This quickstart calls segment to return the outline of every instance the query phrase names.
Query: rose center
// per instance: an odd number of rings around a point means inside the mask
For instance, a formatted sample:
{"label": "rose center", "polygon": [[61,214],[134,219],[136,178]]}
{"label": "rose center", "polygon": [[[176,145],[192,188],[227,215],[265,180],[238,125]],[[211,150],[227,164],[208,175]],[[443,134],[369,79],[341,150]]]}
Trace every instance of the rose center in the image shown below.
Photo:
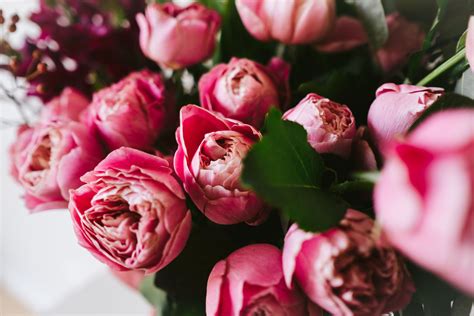
{"label": "rose center", "polygon": [[319,114],[323,122],[324,129],[329,132],[335,134],[340,134],[350,126],[352,122],[350,113],[343,107],[332,105],[328,102],[321,101],[318,105],[319,110]]}

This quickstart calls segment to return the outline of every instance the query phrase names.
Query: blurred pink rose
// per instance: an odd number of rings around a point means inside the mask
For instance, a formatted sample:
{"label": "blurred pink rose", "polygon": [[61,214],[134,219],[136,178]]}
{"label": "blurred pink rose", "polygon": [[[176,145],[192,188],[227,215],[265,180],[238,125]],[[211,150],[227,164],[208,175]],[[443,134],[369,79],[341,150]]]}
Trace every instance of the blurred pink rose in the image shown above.
{"label": "blurred pink rose", "polygon": [[217,262],[210,274],[207,285],[206,310],[206,316],[239,316],[272,315],[308,316],[307,300],[297,289],[289,290],[285,284],[281,264],[281,251],[274,246],[267,244],[253,244],[235,251],[224,260]]}
{"label": "blurred pink rose", "polygon": [[278,108],[286,104],[289,92],[288,80],[289,72],[289,64],[278,58],[274,58],[267,67],[247,59],[242,59],[232,58],[228,64],[221,64],[216,66],[209,72],[201,77],[199,84],[199,89],[201,104],[206,109],[221,113],[225,117],[235,119],[252,125],[256,127],[260,127],[270,107],[274,106]]}
{"label": "blurred pink rose", "polygon": [[201,212],[212,221],[219,224],[233,224],[244,222],[251,224],[258,224],[267,218],[268,211],[256,194],[243,188],[240,182],[240,175],[242,168],[242,160],[252,145],[261,138],[261,134],[251,126],[237,121],[221,118],[210,112],[194,105],[189,105],[182,108],[180,114],[180,126],[176,133],[178,147],[174,159],[174,165],[176,172],[183,182],[186,191]]}
{"label": "blurred pink rose", "polygon": [[329,34],[321,41],[316,43],[315,47],[318,51],[330,53],[341,52],[349,50],[368,43],[368,38],[365,30],[362,24],[358,19],[348,16],[342,16],[336,19],[335,26]]}
{"label": "blurred pink rose", "polygon": [[111,150],[124,146],[145,150],[150,150],[157,138],[164,129],[171,109],[165,97],[165,86],[160,75],[146,70],[132,73],[119,82],[101,90],[94,94],[88,115],[89,124],[96,128],[98,133]]}
{"label": "blurred pink rose", "polygon": [[351,151],[352,141],[356,133],[355,120],[349,108],[345,105],[339,104],[316,94],[310,93],[295,107],[289,110],[283,115],[283,119],[293,121],[303,126],[308,134],[308,142],[318,153],[332,153],[348,159]]}
{"label": "blurred pink rose", "polygon": [[385,233],[389,240],[406,255],[422,266],[434,272],[474,296],[474,198],[474,110],[448,110],[431,116],[412,132],[405,141],[396,145],[387,160],[380,179],[376,186],[374,193],[375,210]]}
{"label": "blurred pink rose", "polygon": [[374,221],[364,214],[354,210],[349,209],[337,228],[331,229],[323,233],[313,233],[302,231],[295,223],[286,234],[283,252],[283,267],[286,283],[290,286],[294,278],[309,298],[333,315],[348,316],[366,316],[377,315],[401,309],[410,301],[415,289],[407,270],[400,256],[391,248],[378,239],[374,231]]}
{"label": "blurred pink rose", "polygon": [[471,16],[468,23],[468,27],[466,41],[466,57],[470,65],[471,70],[474,72],[474,16]]}
{"label": "blurred pink rose", "polygon": [[161,65],[170,68],[177,69],[196,64],[205,60],[211,56],[214,50],[216,39],[216,35],[219,29],[220,23],[220,17],[216,11],[207,8],[201,4],[195,3],[183,8],[173,3],[157,4],[159,3],[152,3],[147,6],[145,14],[137,14],[137,22],[140,28],[140,45],[143,52],[146,56]]}
{"label": "blurred pink rose", "polygon": [[236,6],[242,21],[249,33],[258,40],[265,41],[273,39],[288,44],[305,44],[313,42],[323,37],[332,28],[336,15],[335,0],[287,0],[283,1],[267,0],[236,0]]}
{"label": "blurred pink rose", "polygon": [[39,125],[33,128],[22,128],[16,142],[10,149],[12,164],[12,174],[25,189],[25,198],[26,206],[33,212],[66,207],[69,196],[69,190],[79,187],[81,183],[79,177],[93,168],[104,156],[102,149],[95,139],[85,127],[75,122],[58,121]]}
{"label": "blurred pink rose", "polygon": [[90,172],[80,178],[85,184],[72,192],[69,207],[75,231],[80,244],[91,252],[94,256],[114,269],[122,271],[131,270],[141,270],[148,274],[158,271],[175,259],[184,247],[191,229],[191,214],[187,209],[183,190],[173,175],[167,161],[161,158],[130,148],[123,147],[112,152]]}
{"label": "blurred pink rose", "polygon": [[376,98],[370,107],[368,115],[368,125],[369,131],[374,142],[382,153],[391,142],[398,137],[402,137],[421,114],[441,96],[444,90],[440,88],[421,87],[410,85],[398,85],[391,83],[386,83],[378,88],[376,92]]}
{"label": "blurred pink rose", "polygon": [[42,108],[41,112],[41,116],[40,120],[44,123],[52,121],[63,120],[70,120],[79,122],[81,118],[82,113],[86,110],[90,102],[83,94],[72,88],[65,88],[60,95],[54,98],[50,101]]}

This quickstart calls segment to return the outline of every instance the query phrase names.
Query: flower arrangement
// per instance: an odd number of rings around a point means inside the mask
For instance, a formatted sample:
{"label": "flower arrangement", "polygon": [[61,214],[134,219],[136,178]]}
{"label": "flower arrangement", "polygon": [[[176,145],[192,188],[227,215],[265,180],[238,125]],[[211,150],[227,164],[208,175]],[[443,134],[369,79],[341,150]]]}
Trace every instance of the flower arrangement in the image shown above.
{"label": "flower arrangement", "polygon": [[469,315],[474,294],[474,20],[469,1],[337,0],[202,0],[180,5],[171,1],[85,0],[41,0],[39,11],[29,17],[42,30],[37,38],[28,38],[18,50],[9,44],[8,36],[22,25],[18,15],[7,17],[0,11],[0,25],[6,35],[0,40],[1,69],[10,73],[28,98],[40,98],[45,106],[34,116],[26,101],[2,84],[0,88],[18,109],[23,121],[10,149],[11,175],[23,187],[26,207],[33,213],[56,209],[68,210],[79,243],[129,285],[142,292],[157,315],[259,316],[302,315]]}

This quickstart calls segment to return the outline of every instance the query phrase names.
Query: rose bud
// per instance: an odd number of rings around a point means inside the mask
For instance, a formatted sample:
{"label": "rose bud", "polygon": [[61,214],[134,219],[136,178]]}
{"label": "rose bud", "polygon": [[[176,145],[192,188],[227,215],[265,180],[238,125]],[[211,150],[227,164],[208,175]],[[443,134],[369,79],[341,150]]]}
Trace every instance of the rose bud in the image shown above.
{"label": "rose bud", "polygon": [[58,121],[40,125],[34,128],[25,130],[20,134],[16,144],[11,147],[12,160],[14,165],[12,172],[26,191],[25,196],[26,207],[32,212],[36,212],[51,209],[66,208],[69,197],[69,190],[79,187],[81,183],[79,177],[93,168],[103,157],[102,149],[95,139],[83,125],[73,122]]}
{"label": "rose bud", "polygon": [[384,231],[390,242],[418,264],[430,270],[468,293],[474,296],[474,237],[474,131],[473,127],[474,117],[474,110],[470,109],[445,110],[433,115],[416,128],[404,141],[396,144],[388,156],[383,170],[374,192],[374,202],[375,210]]}
{"label": "rose bud", "polygon": [[353,170],[362,171],[377,171],[377,163],[375,154],[370,145],[369,141],[368,130],[366,126],[362,126],[358,128],[352,144],[351,159]]}
{"label": "rose bud", "polygon": [[404,135],[421,114],[441,96],[444,90],[440,88],[421,87],[409,85],[398,85],[391,83],[387,83],[378,88],[376,92],[376,98],[370,107],[368,115],[368,126],[371,137],[382,153],[384,152],[384,148],[393,140]]}
{"label": "rose bud", "polygon": [[89,124],[94,127],[111,150],[124,146],[145,150],[150,150],[159,135],[165,128],[165,124],[170,110],[165,98],[165,86],[160,75],[146,70],[134,72],[119,82],[101,90],[94,94],[88,115]]}
{"label": "rose bud", "polygon": [[65,88],[59,96],[54,98],[50,101],[42,108],[41,115],[41,122],[47,122],[61,120],[68,120],[75,121],[79,122],[82,117],[82,115],[88,106],[90,102],[85,96],[76,90],[72,88]]}
{"label": "rose bud", "polygon": [[401,258],[394,249],[385,244],[374,235],[374,221],[364,214],[354,210],[349,209],[344,218],[338,226],[322,233],[314,233],[302,231],[295,223],[290,229],[285,238],[283,253],[283,269],[287,286],[291,285],[294,278],[310,299],[333,315],[362,316],[379,315],[401,309],[410,302],[415,289],[410,276]]}
{"label": "rose bud", "polygon": [[174,69],[178,69],[202,62],[211,56],[214,50],[216,39],[216,35],[219,29],[220,23],[220,17],[216,11],[207,8],[200,4],[194,3],[184,8],[170,2],[163,4],[154,3],[148,5],[144,14],[138,14],[136,18],[140,29],[140,45],[144,55],[163,66]]}
{"label": "rose bud", "polygon": [[331,31],[325,38],[314,46],[319,51],[329,53],[344,52],[368,43],[368,38],[365,30],[362,24],[358,19],[348,16],[342,16],[336,19],[334,28]]}
{"label": "rose bud", "polygon": [[333,25],[336,15],[335,0],[317,0],[286,1],[264,0],[260,1],[250,0],[237,0],[236,5],[238,12],[243,23],[249,33],[258,40],[267,41],[274,39],[286,44],[307,44],[315,41],[325,36],[330,30]]}
{"label": "rose bud", "polygon": [[239,316],[272,315],[308,316],[307,300],[298,289],[289,289],[285,284],[281,263],[281,251],[274,246],[267,244],[253,244],[237,250],[216,264],[210,274],[207,285],[206,306],[206,316]]}
{"label": "rose bud", "polygon": [[118,271],[140,270],[148,274],[154,273],[164,267],[177,257],[184,247],[191,230],[191,214],[187,209],[184,193],[180,185],[173,175],[167,160],[130,148],[123,147],[112,152],[90,172],[80,178],[85,184],[72,192],[69,207],[75,231],[80,244],[92,253],[96,258]]}
{"label": "rose bud", "polygon": [[466,48],[466,57],[470,65],[471,70],[474,72],[474,16],[471,16],[468,23],[468,27],[465,46]]}
{"label": "rose bud", "polygon": [[282,107],[286,104],[289,93],[288,77],[289,73],[289,65],[279,58],[274,58],[267,67],[247,59],[232,58],[228,64],[221,64],[216,66],[209,72],[201,77],[199,84],[199,89],[201,104],[204,108],[220,113],[225,117],[238,120],[256,127],[260,127],[270,107]]}
{"label": "rose bud", "polygon": [[348,158],[351,152],[352,140],[356,133],[355,120],[349,108],[345,105],[340,104],[313,93],[310,93],[295,107],[289,110],[283,115],[283,119],[293,121],[303,126],[308,134],[308,143],[319,153],[330,153],[338,155],[344,158]]}
{"label": "rose bud", "polygon": [[189,105],[182,108],[180,112],[180,126],[177,130],[176,135],[178,147],[174,157],[174,165],[176,172],[183,183],[186,191],[200,211],[213,222],[224,225],[245,222],[252,225],[260,224],[268,215],[268,210],[260,199],[252,192],[243,188],[240,182],[240,176],[243,165],[242,160],[252,145],[261,138],[261,134],[251,126],[240,122],[221,118],[210,112],[194,105]]}

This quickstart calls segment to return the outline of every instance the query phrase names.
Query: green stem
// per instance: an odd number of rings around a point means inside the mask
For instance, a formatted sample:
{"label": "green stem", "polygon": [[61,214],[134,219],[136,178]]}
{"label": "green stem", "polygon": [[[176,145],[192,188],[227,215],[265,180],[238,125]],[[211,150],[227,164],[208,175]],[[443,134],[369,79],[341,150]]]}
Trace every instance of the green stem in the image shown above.
{"label": "green stem", "polygon": [[440,65],[420,81],[415,85],[419,86],[423,86],[427,84],[439,76],[447,70],[454,66],[464,59],[465,55],[465,48],[464,48],[459,51],[453,56]]}
{"label": "green stem", "polygon": [[360,172],[354,173],[350,176],[355,180],[359,180],[360,181],[367,182],[375,184],[379,178],[380,176],[380,172],[378,171],[371,171],[369,172]]}

